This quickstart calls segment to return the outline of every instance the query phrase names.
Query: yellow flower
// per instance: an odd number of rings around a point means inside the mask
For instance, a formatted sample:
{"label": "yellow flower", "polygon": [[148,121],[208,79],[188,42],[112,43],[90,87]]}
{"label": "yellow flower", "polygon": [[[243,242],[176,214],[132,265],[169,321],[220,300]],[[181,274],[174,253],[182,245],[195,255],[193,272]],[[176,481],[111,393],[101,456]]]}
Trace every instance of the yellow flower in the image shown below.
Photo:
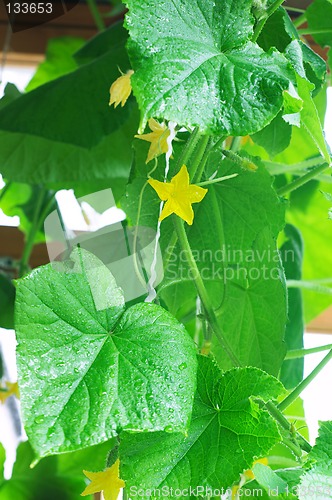
{"label": "yellow flower", "polygon": [[149,126],[152,131],[151,133],[139,135],[135,135],[135,137],[140,139],[152,143],[149,149],[148,156],[146,162],[147,163],[158,156],[168,151],[168,145],[167,140],[170,134],[170,129],[163,123],[161,124],[153,118],[149,120]]}
{"label": "yellow flower", "polygon": [[4,403],[9,396],[15,395],[18,400],[20,396],[19,394],[19,390],[17,382],[13,383],[6,381],[5,384],[6,384],[5,391],[0,391],[0,403]]}
{"label": "yellow flower", "polygon": [[132,89],[130,80],[132,75],[135,72],[132,70],[128,70],[126,74],[123,74],[114,82],[110,88],[110,100],[109,104],[110,106],[114,103],[115,108],[121,103],[122,108],[130,96]]}
{"label": "yellow flower", "polygon": [[234,487],[233,485],[231,492],[232,490],[231,496],[232,500],[237,500],[238,498],[238,491],[240,490],[240,486],[239,485],[235,485]]}
{"label": "yellow flower", "polygon": [[183,219],[191,226],[193,222],[194,214],[191,204],[201,202],[207,193],[207,189],[194,185],[189,184],[189,174],[186,166],[184,164],[179,172],[172,178],[170,183],[164,183],[150,178],[149,183],[157,193],[160,199],[166,202],[161,213],[159,220],[161,221],[173,213],[174,213]]}
{"label": "yellow flower", "polygon": [[94,472],[83,471],[86,476],[91,480],[91,483],[89,484],[81,495],[82,496],[86,496],[92,494],[97,493],[102,491],[104,496],[104,500],[117,500],[121,488],[125,487],[125,482],[119,478],[119,459],[117,459],[115,463],[109,468],[104,471],[94,473]]}

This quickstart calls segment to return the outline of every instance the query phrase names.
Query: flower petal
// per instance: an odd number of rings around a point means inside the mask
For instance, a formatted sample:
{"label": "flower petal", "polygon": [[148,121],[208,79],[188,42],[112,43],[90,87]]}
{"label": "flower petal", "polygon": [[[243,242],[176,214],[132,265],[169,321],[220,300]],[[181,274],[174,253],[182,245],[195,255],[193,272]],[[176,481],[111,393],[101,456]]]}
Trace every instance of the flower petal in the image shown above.
{"label": "flower petal", "polygon": [[176,189],[184,191],[189,185],[189,174],[186,166],[184,165],[183,165],[178,173],[172,178],[171,183],[174,184],[175,188]]}
{"label": "flower petal", "polygon": [[110,101],[109,103],[110,107],[113,103],[115,108],[121,103],[122,108],[130,96],[132,89],[130,79],[133,73],[133,70],[128,70],[127,73],[121,76],[111,85],[110,92]]}
{"label": "flower petal", "polygon": [[157,193],[159,197],[162,201],[166,201],[173,194],[174,188],[171,184],[163,182],[153,179],[149,179],[148,182],[153,188]]}
{"label": "flower petal", "polygon": [[191,203],[197,203],[202,201],[208,191],[208,190],[199,186],[195,185],[190,185],[188,189],[189,189],[189,198]]}
{"label": "flower petal", "polygon": [[175,212],[172,200],[168,200],[164,205],[163,209],[160,215],[159,220],[160,221],[164,220],[167,217],[174,213],[176,213]]}

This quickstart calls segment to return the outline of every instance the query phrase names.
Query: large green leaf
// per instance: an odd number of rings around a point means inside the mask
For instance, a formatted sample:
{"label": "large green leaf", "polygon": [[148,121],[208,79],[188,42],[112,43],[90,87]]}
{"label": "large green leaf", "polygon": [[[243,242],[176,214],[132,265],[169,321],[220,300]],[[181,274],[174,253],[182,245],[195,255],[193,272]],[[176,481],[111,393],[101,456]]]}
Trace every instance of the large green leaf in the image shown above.
{"label": "large green leaf", "polygon": [[125,311],[123,295],[110,272],[97,258],[85,251],[76,248],[68,262],[50,264],[38,269],[18,282],[16,308],[17,356],[24,425],[32,445],[40,456],[83,448],[106,440],[122,429],[141,431],[152,431],[171,428],[180,432],[186,429],[191,412],[195,382],[196,362],[194,345],[183,327],[168,313],[159,306],[145,303],[136,305]]}
{"label": "large green leaf", "polygon": [[255,457],[265,456],[269,450],[280,438],[276,423],[253,399],[257,397],[265,401],[276,398],[283,390],[281,383],[260,370],[254,368],[234,369],[222,374],[211,359],[199,356],[198,385],[191,424],[186,438],[179,434],[153,433],[143,436],[124,433],[121,437],[120,446],[121,475],[125,480],[131,497],[131,487],[147,489],[163,487],[185,489],[191,487],[195,489],[199,486],[225,489],[239,479],[240,472],[251,467]]}
{"label": "large green leaf", "polygon": [[[91,39],[79,50],[75,53],[74,57],[79,65],[85,64],[103,55],[112,48],[123,47],[127,40],[128,34],[121,21],[99,33]],[[127,68],[119,68],[123,71]]]}
{"label": "large green leaf", "polygon": [[282,117],[282,113],[279,113],[272,121],[272,122],[263,129],[255,134],[251,136],[254,141],[261,146],[269,153],[270,157],[274,157],[288,147],[290,143],[291,138],[292,128]]}
{"label": "large green leaf", "polygon": [[279,8],[273,15],[268,18],[260,35],[257,41],[260,46],[267,52],[273,46],[281,52],[284,52],[288,44],[293,40],[298,38],[298,34],[287,12],[284,8]]}
{"label": "large green leaf", "polygon": [[[285,230],[285,235],[287,239],[282,246],[280,250],[281,256],[287,280],[301,280],[302,276],[303,248],[303,241],[300,233],[294,226],[286,225]],[[294,288],[288,289],[288,320],[286,328],[285,339],[288,350],[303,348],[304,322],[303,303],[301,290]],[[287,389],[293,388],[301,382],[303,378],[304,359],[297,359],[283,362],[280,378]]]}
{"label": "large green leaf", "polygon": [[293,41],[296,40],[301,50],[298,52],[297,56],[303,63],[307,79],[315,85],[315,92],[320,89],[324,81],[326,74],[326,64],[324,60],[305,43],[300,40],[300,37],[287,12],[284,8],[279,8],[273,15],[269,17],[257,41],[260,46],[266,51],[274,47],[284,54],[287,50],[287,46]]}
{"label": "large green leaf", "polygon": [[96,59],[59,78],[43,85],[11,102],[0,113],[0,155],[1,173],[9,180],[28,183],[62,183],[120,178],[124,179],[128,178],[131,161],[131,142],[137,128],[138,119],[136,106],[132,100],[123,108],[114,109],[108,106],[110,85],[119,75],[118,66],[124,70],[128,69],[129,63],[123,41],[121,46],[115,46]]}
{"label": "large green leaf", "polygon": [[[104,468],[108,451],[111,446],[110,442],[100,445],[91,447],[85,450],[73,453],[61,455],[58,457],[49,457],[42,460],[33,468],[30,467],[34,459],[34,453],[28,441],[20,444],[17,451],[17,455],[13,470],[12,476],[9,480],[5,480],[0,468],[0,495],[1,500],[47,500],[77,500],[80,494],[86,486],[82,470],[100,470]],[[0,444],[0,467],[3,465],[5,455]],[[92,500],[92,496],[88,496],[88,500]]]}
{"label": "large green leaf", "polygon": [[251,13],[252,0],[224,0],[220,2],[196,0],[164,0],[157,3],[153,0],[126,0],[129,11],[126,17],[126,23],[130,36],[128,47],[130,59],[135,73],[132,78],[133,87],[142,115],[142,129],[149,117],[162,117],[186,126],[198,126],[205,133],[227,135],[243,135],[256,132],[269,123],[282,107],[282,91],[288,89],[291,72],[284,57],[276,51],[266,53],[256,44],[249,40],[253,33],[254,18]]}
{"label": "large green leaf", "polygon": [[84,39],[75,37],[65,36],[63,37],[59,37],[49,40],[46,50],[45,59],[38,67],[36,72],[28,84],[25,90],[30,91],[38,87],[43,84],[56,79],[57,78],[71,72],[77,68],[77,64],[72,56],[84,43]]}
{"label": "large green leaf", "polygon": [[323,46],[332,46],[332,2],[329,0],[314,0],[307,10],[306,13],[309,29],[315,31],[319,29],[320,33],[314,33],[313,36],[317,43]]}
{"label": "large green leaf", "polygon": [[320,422],[319,438],[317,438],[316,443],[309,455],[309,458],[315,462],[312,468],[301,477],[301,481],[299,487],[299,500],[307,500],[307,492],[311,491],[311,497],[315,500],[328,500],[332,499],[332,421]]}

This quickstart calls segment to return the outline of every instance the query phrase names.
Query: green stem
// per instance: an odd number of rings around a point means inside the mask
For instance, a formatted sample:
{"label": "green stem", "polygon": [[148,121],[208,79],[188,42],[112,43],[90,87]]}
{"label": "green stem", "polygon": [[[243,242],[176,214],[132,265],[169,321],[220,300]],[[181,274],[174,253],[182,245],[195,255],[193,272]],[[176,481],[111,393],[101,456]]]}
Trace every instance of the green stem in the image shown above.
{"label": "green stem", "polygon": [[182,166],[183,165],[187,165],[189,159],[190,159],[199,139],[199,129],[200,128],[196,127],[191,134],[185,145],[179,158],[176,165],[176,171],[179,171]]}
{"label": "green stem", "polygon": [[290,449],[297,458],[301,458],[302,454],[302,450],[297,443],[294,442],[290,439],[283,436],[283,441],[286,446]]}
{"label": "green stem", "polygon": [[209,156],[211,152],[210,143],[211,145],[211,139],[209,139],[207,143],[205,151],[200,163],[198,166],[196,174],[194,178],[194,182],[200,182]]}
{"label": "green stem", "polygon": [[[270,401],[264,404],[266,408],[274,419],[280,424],[282,428],[291,433],[291,425],[287,419],[275,404]],[[301,434],[297,433],[296,435],[296,439],[299,445],[302,449],[308,453],[311,451],[312,447],[307,441]]]}
{"label": "green stem", "polygon": [[[193,131],[186,143],[177,163],[177,170],[179,170],[183,164],[188,163],[196,147],[199,140],[199,129],[197,126]],[[174,231],[171,237],[170,244],[169,242],[167,255],[164,261],[164,270],[166,270],[169,264],[169,260],[177,242],[177,235],[175,231]]]}
{"label": "green stem", "polygon": [[304,11],[302,15],[301,15],[296,19],[293,22],[294,26],[297,28],[306,22],[307,20],[306,12]]}
{"label": "green stem", "polygon": [[267,161],[263,161],[265,166],[271,175],[275,175],[287,173],[302,172],[310,168],[320,165],[326,164],[326,161],[321,156],[317,156],[317,157],[297,163],[293,164],[286,164]]}
{"label": "green stem", "polygon": [[307,35],[324,34],[332,34],[332,28],[330,29],[312,29],[307,28],[298,30],[298,33],[301,35]]}
{"label": "green stem", "polygon": [[99,31],[103,31],[105,28],[105,24],[97,6],[95,0],[87,0],[87,3],[95,23],[97,28]]}
{"label": "green stem", "polygon": [[227,180],[238,176],[240,174],[235,173],[227,176],[220,177],[215,179],[209,180],[202,182],[197,183],[198,186],[204,186],[209,185]]}
{"label": "green stem", "polygon": [[202,303],[206,316],[207,320],[218,339],[225,352],[232,362],[234,366],[241,366],[239,361],[224,336],[223,332],[222,332],[210,301],[209,297],[192,252],[182,220],[177,216],[173,216],[174,225],[182,251],[186,257],[187,263],[190,269],[191,274]]}
{"label": "green stem", "polygon": [[299,13],[304,13],[305,11],[304,9],[300,8],[293,7],[287,6],[285,6],[285,8],[287,11]]}
{"label": "green stem", "polygon": [[328,363],[332,358],[332,348],[330,351],[324,358],[310,374],[278,405],[279,410],[281,411],[285,410],[288,406],[292,404],[303,391],[314,379]]}
{"label": "green stem", "polygon": [[256,42],[267,20],[270,16],[274,14],[274,13],[284,2],[284,0],[274,0],[276,1],[272,4],[270,6],[266,11],[264,14],[264,16],[259,19],[257,24],[254,30],[254,32],[252,40],[254,42]]}
{"label": "green stem", "polygon": [[169,261],[176,245],[178,239],[175,231],[173,231],[171,238],[167,247],[166,257],[164,259],[164,269],[166,272],[169,264]]}
{"label": "green stem", "polygon": [[286,280],[288,281],[286,283],[288,288],[301,288],[309,290],[316,293],[324,294],[328,295],[332,295],[332,288],[330,287],[321,285],[321,284],[314,281],[291,280]]}
{"label": "green stem", "polygon": [[[190,136],[187,142],[177,163],[177,170],[179,170],[183,164],[187,164],[195,150],[196,147],[199,140],[199,130],[197,126]],[[174,231],[171,237],[168,247],[168,251],[165,259],[164,260],[164,270],[167,270],[169,264],[169,260],[177,242],[178,238],[176,232]],[[191,179],[193,176],[191,174]]]}
{"label": "green stem", "polygon": [[231,145],[230,150],[234,152],[237,152],[240,147],[241,143],[242,137],[238,136],[236,137],[234,137]]}
{"label": "green stem", "polygon": [[319,174],[323,172],[329,168],[329,167],[330,166],[325,163],[323,164],[318,166],[314,168],[309,172],[290,183],[284,186],[277,190],[277,194],[280,196],[283,196],[297,189],[316,177]]}
{"label": "green stem", "polygon": [[328,345],[305,349],[296,349],[288,351],[285,357],[285,360],[296,359],[302,358],[308,355],[323,352],[332,349],[332,344],[328,344]]}
{"label": "green stem", "polygon": [[211,147],[210,152],[216,151],[218,148],[223,147],[223,144],[226,138],[227,137],[223,136],[217,140]]}
{"label": "green stem", "polygon": [[197,148],[197,150],[195,150],[195,158],[192,163],[190,167],[190,178],[192,181],[195,177],[198,167],[199,167],[204,156],[209,142],[209,136],[202,136],[199,141]]}

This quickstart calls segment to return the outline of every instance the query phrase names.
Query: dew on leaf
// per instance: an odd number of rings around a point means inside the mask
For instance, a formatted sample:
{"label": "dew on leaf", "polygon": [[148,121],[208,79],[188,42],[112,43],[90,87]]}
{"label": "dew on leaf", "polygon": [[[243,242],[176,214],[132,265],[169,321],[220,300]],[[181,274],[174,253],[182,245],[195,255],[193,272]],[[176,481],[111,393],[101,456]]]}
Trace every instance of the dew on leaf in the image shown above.
{"label": "dew on leaf", "polygon": [[34,421],[36,424],[40,424],[44,422],[45,418],[44,415],[40,415],[36,417]]}

